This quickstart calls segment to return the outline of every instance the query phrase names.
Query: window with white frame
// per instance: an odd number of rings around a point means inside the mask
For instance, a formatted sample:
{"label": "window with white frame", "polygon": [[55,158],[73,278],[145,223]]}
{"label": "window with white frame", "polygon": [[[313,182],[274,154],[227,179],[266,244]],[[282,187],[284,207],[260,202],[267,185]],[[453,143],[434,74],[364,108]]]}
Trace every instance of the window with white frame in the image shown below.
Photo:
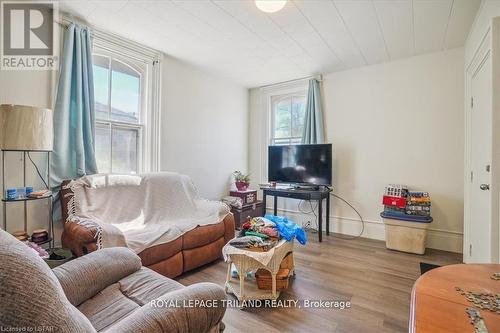
{"label": "window with white frame", "polygon": [[152,68],[155,61],[126,55],[121,48],[115,50],[111,47],[95,47],[93,55],[93,69],[95,101],[96,158],[99,173],[112,173],[133,174],[141,172],[155,170],[151,165],[154,136],[159,134],[152,129],[154,101],[157,96],[151,96],[155,90],[151,89],[153,72]]}
{"label": "window with white frame", "polygon": [[285,145],[301,143],[304,126],[305,118],[306,97],[305,92],[303,94],[299,93],[295,93],[273,96],[271,99],[271,145]]}

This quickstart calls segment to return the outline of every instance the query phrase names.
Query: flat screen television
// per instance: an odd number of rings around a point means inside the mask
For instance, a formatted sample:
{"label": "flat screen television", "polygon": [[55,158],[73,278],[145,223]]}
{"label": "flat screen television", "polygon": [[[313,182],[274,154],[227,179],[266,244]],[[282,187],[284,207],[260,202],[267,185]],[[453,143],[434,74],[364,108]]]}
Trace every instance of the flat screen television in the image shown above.
{"label": "flat screen television", "polygon": [[309,185],[332,185],[332,144],[301,144],[299,145],[277,145],[268,147],[268,181],[272,181],[280,183],[302,184]]}

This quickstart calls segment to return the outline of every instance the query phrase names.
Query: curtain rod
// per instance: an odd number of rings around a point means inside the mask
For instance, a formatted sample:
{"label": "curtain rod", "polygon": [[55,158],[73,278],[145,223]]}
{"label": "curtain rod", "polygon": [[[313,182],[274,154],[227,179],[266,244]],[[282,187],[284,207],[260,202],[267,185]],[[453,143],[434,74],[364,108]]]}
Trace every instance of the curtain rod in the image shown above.
{"label": "curtain rod", "polygon": [[305,80],[314,79],[319,80],[317,81],[322,82],[323,80],[322,74],[317,74],[319,75],[313,75],[296,79],[289,80],[275,83],[264,85],[259,87],[259,88],[263,88],[275,86],[280,85],[297,82]]}
{"label": "curtain rod", "polygon": [[56,23],[62,26],[68,26],[72,23],[74,23],[80,25],[88,26],[88,24],[80,19],[77,18],[72,15],[63,14],[59,16],[59,20],[54,20]]}
{"label": "curtain rod", "polygon": [[[64,14],[59,16],[59,20],[54,21],[62,27],[66,27],[73,23],[76,24],[87,27],[93,36],[98,36],[102,41],[103,39],[105,45],[100,45],[105,48],[107,45],[112,44],[117,45],[122,48],[129,50],[136,55],[135,57],[140,60],[144,58],[144,57],[153,59],[154,62],[158,62],[161,57],[161,51],[157,50],[111,32],[104,31],[80,19],[73,16],[73,15]],[[127,46],[123,46],[122,42],[126,42]]]}

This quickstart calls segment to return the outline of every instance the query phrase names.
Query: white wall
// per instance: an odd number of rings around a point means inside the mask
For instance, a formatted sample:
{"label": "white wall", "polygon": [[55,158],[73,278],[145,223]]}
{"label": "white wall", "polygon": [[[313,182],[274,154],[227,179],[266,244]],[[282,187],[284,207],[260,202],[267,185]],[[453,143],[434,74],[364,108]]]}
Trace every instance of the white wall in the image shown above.
{"label": "white wall", "polygon": [[[389,183],[400,183],[408,185],[411,189],[429,191],[433,200],[432,213],[434,220],[429,236],[429,247],[461,252],[462,246],[463,212],[463,155],[464,126],[463,107],[464,85],[464,49],[459,49],[414,57],[409,59],[324,75],[323,88],[324,96],[325,124],[328,142],[332,142],[334,159],[333,167],[335,192],[349,201],[360,211],[366,222],[364,237],[384,239],[384,229],[379,213],[382,209],[381,198],[385,185]],[[357,234],[360,228],[358,218],[350,208],[333,200],[331,215],[331,224],[334,230],[349,234]],[[259,89],[252,89],[251,94],[251,135],[256,135],[262,131],[262,117],[266,117],[261,106]],[[261,155],[250,148],[250,171],[265,180],[260,171]],[[311,216],[296,215],[297,203],[288,203],[283,207],[299,221],[312,220]]]}
{"label": "white wall", "polygon": [[206,73],[182,62],[172,58],[168,57],[162,62],[163,74],[162,80],[161,147],[161,171],[174,171],[186,174],[192,177],[202,196],[211,199],[218,199],[227,194],[230,175],[233,171],[238,170],[246,171],[247,167],[248,97],[248,90],[241,86]]}

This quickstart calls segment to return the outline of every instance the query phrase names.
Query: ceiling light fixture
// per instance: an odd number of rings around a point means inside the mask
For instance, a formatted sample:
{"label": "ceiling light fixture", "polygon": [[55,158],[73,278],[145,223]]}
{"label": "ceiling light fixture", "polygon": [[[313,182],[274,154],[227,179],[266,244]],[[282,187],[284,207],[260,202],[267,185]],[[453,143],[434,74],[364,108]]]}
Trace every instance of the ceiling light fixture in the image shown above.
{"label": "ceiling light fixture", "polygon": [[282,9],[285,5],[287,1],[288,0],[255,0],[255,4],[257,8],[264,12],[268,13],[272,13],[277,12]]}

